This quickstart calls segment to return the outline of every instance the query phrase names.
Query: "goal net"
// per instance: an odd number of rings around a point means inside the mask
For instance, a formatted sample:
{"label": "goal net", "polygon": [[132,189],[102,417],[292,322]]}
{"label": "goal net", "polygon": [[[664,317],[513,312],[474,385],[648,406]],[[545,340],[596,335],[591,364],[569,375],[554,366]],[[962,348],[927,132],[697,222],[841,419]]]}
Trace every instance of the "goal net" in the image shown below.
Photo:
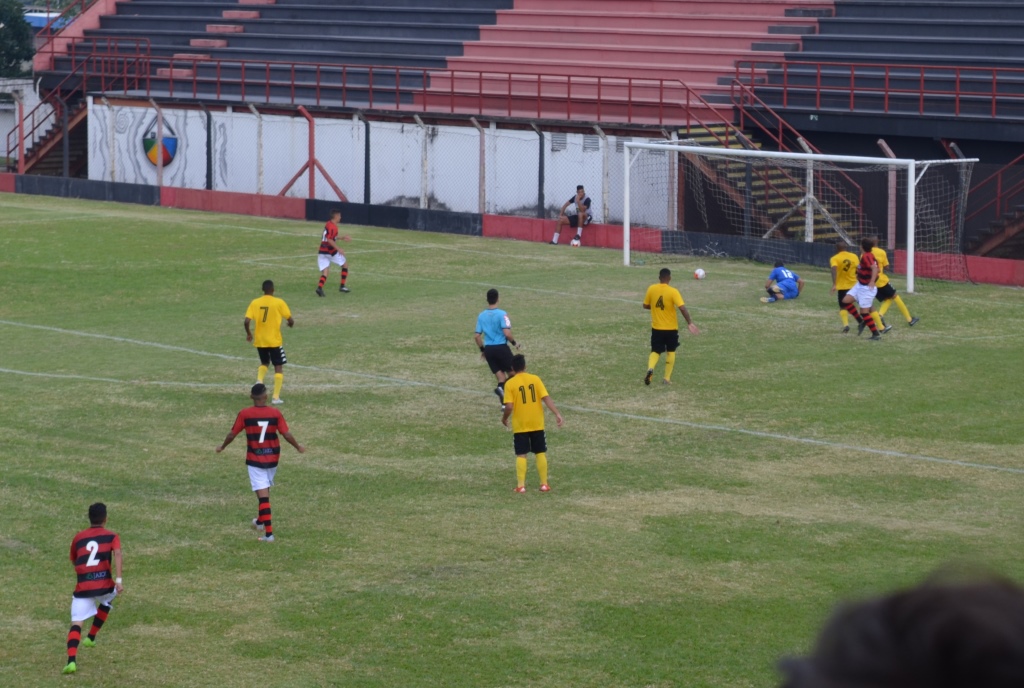
{"label": "goal net", "polygon": [[625,144],[624,211],[624,260],[627,265],[682,262],[692,256],[725,255],[772,263],[776,261],[826,266],[838,240],[847,242],[855,253],[863,236],[878,236],[880,246],[889,252],[893,271],[907,274],[907,291],[914,291],[914,276],[964,281],[968,278],[963,248],[963,224],[971,173],[976,160],[940,160],[936,161],[788,153],[682,145],[629,142]]}

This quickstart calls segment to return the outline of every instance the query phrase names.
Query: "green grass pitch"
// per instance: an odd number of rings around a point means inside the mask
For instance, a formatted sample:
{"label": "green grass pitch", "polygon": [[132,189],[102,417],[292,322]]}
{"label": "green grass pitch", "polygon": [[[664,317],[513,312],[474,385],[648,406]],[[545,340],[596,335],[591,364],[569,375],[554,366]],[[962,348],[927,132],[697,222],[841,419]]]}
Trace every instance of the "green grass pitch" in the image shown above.
{"label": "green grass pitch", "polygon": [[[896,327],[880,344],[843,333],[826,271],[795,266],[808,285],[800,300],[766,306],[757,301],[770,267],[731,259],[688,259],[671,267],[702,335],[684,334],[672,386],[643,386],[650,321],[640,303],[660,264],[625,269],[617,252],[350,226],[351,294],[338,294],[335,267],[322,300],[314,294],[321,225],[35,197],[0,196],[0,406],[5,425],[0,456],[0,686],[254,686],[448,687],[773,686],[778,657],[806,650],[834,603],[915,583],[942,565],[981,567],[1022,580],[1024,449],[1021,425],[1023,302],[1020,290],[927,282],[905,300],[921,324],[908,329],[894,307],[887,317]],[[285,447],[272,500],[277,543],[262,546],[247,525],[257,509],[244,469],[242,440],[215,454],[254,380],[258,361],[241,328],[244,309],[270,277],[297,320],[284,336],[288,356],[282,409],[307,454]],[[515,495],[511,436],[502,428],[491,377],[471,341],[476,318],[491,286],[498,288],[529,360],[567,419],[561,431],[548,416],[552,493],[539,494],[532,458],[527,495]],[[124,547],[126,591],[93,648],[81,650],[77,676],[61,678],[73,572],[66,553],[90,502],[104,500]],[[689,277],[697,266],[709,274],[701,283]]]}

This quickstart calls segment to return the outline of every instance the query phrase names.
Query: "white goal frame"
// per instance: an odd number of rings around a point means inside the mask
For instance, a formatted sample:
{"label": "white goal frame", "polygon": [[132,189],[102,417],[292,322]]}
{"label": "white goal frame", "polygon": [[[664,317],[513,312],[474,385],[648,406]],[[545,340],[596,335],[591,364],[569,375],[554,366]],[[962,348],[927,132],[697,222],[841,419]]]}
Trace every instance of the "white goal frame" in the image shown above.
{"label": "white goal frame", "polygon": [[[907,179],[914,182],[907,184],[907,206],[906,211],[907,241],[906,292],[914,293],[915,277],[915,221],[917,173],[918,166],[922,167],[922,175],[932,164],[947,164],[953,162],[977,162],[977,159],[920,161],[908,159],[780,152],[687,145],[683,144],[631,142],[627,141],[624,145],[623,254],[624,265],[630,266],[630,174],[632,165],[636,158],[634,150],[645,150],[723,156],[740,158],[770,158],[803,161],[811,162],[824,162],[886,166],[892,169],[905,168],[907,172]],[[812,213],[807,213],[807,227],[805,241],[813,242]],[[808,195],[800,202],[810,205],[818,203],[813,194],[813,186],[809,184]],[[670,183],[677,183],[677,176],[670,171]],[[669,203],[675,202],[673,193]],[[674,215],[674,209],[670,207],[670,213]]]}

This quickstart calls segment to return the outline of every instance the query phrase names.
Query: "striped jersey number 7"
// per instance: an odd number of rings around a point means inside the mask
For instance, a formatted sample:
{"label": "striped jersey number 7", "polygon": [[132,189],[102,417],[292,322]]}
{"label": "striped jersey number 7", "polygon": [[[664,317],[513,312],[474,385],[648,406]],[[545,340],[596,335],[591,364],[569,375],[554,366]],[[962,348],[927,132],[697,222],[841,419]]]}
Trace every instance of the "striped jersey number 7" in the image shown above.
{"label": "striped jersey number 7", "polygon": [[268,313],[269,311],[269,307],[265,306],[261,306],[259,309],[264,312],[263,313],[262,322],[267,322]]}
{"label": "striped jersey number 7", "polygon": [[258,443],[263,443],[265,439],[266,433],[271,421],[263,420],[256,422],[261,429],[260,437],[259,438]]}

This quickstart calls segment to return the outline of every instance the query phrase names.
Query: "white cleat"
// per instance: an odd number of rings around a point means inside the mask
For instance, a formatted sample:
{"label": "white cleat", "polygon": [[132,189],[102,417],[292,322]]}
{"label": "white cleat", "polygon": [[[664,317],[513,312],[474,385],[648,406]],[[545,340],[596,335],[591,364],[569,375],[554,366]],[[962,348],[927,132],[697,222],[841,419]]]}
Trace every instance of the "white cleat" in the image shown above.
{"label": "white cleat", "polygon": [[271,402],[274,405],[280,405],[284,403],[283,399],[279,398],[273,398]]}

